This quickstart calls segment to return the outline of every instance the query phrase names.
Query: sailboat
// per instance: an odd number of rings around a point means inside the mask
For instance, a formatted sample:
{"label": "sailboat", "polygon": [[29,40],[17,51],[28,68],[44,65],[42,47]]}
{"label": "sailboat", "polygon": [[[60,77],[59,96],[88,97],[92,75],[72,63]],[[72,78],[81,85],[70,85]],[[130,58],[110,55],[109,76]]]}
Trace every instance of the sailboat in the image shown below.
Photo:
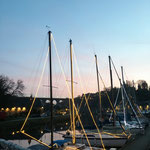
{"label": "sailboat", "polygon": [[[119,135],[112,134],[103,132],[100,132],[98,128],[98,133],[92,133],[91,131],[91,134],[88,130],[87,135],[87,136],[91,145],[92,146],[101,147],[105,148],[104,147],[108,148],[113,147],[121,147],[127,142],[128,136],[123,134]],[[88,145],[85,135],[80,133],[81,134],[76,135],[76,141],[77,143],[81,143],[87,145]],[[97,57],[95,54],[96,68],[97,76],[97,80],[99,96],[100,96],[99,83],[98,66],[97,61]],[[63,136],[64,138],[64,139],[72,141],[71,140],[72,135],[67,133],[67,134]],[[101,99],[100,101],[100,120],[102,117],[102,111],[101,113],[102,108],[101,103]],[[97,129],[97,125],[95,123],[95,125]]]}
{"label": "sailboat", "polygon": [[[141,116],[144,120],[144,115],[143,117],[141,113],[140,116],[140,117],[139,119],[138,113],[139,112],[135,110],[137,110],[136,107],[138,108],[134,102],[131,103],[131,100],[128,95],[126,91],[126,87],[124,79],[123,66],[121,66],[122,82],[121,84],[121,78],[120,80],[121,96],[122,96],[123,112],[122,111],[123,120],[121,121],[124,125],[126,129],[144,129],[144,124],[142,124],[141,120]],[[132,110],[132,114],[134,117],[135,118],[131,117],[131,113],[129,113],[127,111],[129,110],[125,108],[127,107],[126,106],[128,102],[128,107],[130,107],[131,112]],[[127,119],[127,113],[129,117]],[[115,103],[117,103],[117,98],[116,101]],[[115,105],[114,107],[116,107]]]}
{"label": "sailboat", "polygon": [[20,134],[21,133],[38,142],[40,143],[29,147],[30,149],[34,150],[38,149],[43,150],[51,149],[51,150],[55,149],[62,150],[75,150],[79,149],[86,150],[100,150],[100,148],[95,147],[91,147],[91,145],[87,146],[86,145],[79,142],[79,143],[77,142],[75,132],[75,122],[74,111],[76,111],[75,104],[74,104],[73,87],[73,74],[72,57],[72,40],[68,41],[70,42],[70,48],[71,66],[71,85],[72,101],[73,119],[73,136],[71,137],[72,141],[71,142],[68,140],[60,140],[54,141],[53,132],[54,132],[53,129],[53,101],[52,80],[52,65],[51,48],[51,31],[48,32],[49,40],[49,58],[50,76],[50,110],[51,110],[50,117],[50,122],[51,136],[51,140],[50,144],[47,144],[35,138],[24,131],[24,127],[28,119],[34,104],[35,100],[35,97],[34,99],[31,106],[28,114],[20,130]]}

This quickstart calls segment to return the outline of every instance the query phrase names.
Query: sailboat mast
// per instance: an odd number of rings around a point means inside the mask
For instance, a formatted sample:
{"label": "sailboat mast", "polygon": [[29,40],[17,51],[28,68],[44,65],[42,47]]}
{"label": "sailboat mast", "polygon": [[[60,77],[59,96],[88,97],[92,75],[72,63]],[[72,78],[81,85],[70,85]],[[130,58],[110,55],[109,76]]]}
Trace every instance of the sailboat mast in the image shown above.
{"label": "sailboat mast", "polygon": [[[97,83],[98,87],[99,99],[100,97],[100,89],[99,82],[98,69],[97,59],[97,55],[95,55],[96,66],[97,78]],[[101,100],[101,98],[99,103],[100,105],[100,119],[102,122],[102,111]]]}
{"label": "sailboat mast", "polygon": [[122,79],[124,85],[124,75],[123,70],[123,66],[121,66]]}
{"label": "sailboat mast", "polygon": [[73,145],[74,144],[76,143],[75,134],[75,118],[74,105],[74,93],[73,80],[73,68],[72,55],[72,40],[70,39],[69,43],[70,41],[70,54],[71,68],[71,87],[72,101],[72,113],[73,117],[72,115],[73,126],[72,124],[73,128],[72,141]]}
{"label": "sailboat mast", "polygon": [[50,104],[51,113],[50,117],[51,121],[50,120],[51,124],[50,122],[51,134],[51,144],[52,148],[51,149],[53,150],[53,104],[52,89],[52,64],[51,49],[51,31],[48,32],[49,38],[49,60],[50,74],[50,102],[51,106]]}
{"label": "sailboat mast", "polygon": [[[111,57],[109,56],[108,55],[109,59],[109,64],[110,74],[111,88],[111,97],[112,103],[115,109],[114,103],[114,99],[113,90],[113,80],[112,75],[111,62]],[[113,126],[115,126],[115,119],[116,121],[114,110],[113,112]]]}

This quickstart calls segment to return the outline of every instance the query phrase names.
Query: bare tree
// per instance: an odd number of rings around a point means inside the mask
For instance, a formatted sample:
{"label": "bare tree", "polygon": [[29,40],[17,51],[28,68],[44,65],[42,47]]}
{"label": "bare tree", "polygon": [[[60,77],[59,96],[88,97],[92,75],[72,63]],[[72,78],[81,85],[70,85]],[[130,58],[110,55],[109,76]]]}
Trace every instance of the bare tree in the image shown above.
{"label": "bare tree", "polygon": [[8,95],[13,96],[23,96],[23,92],[24,88],[25,88],[22,80],[18,80],[16,84],[11,78],[10,80],[7,76],[1,75],[0,76],[0,96],[4,96]]}

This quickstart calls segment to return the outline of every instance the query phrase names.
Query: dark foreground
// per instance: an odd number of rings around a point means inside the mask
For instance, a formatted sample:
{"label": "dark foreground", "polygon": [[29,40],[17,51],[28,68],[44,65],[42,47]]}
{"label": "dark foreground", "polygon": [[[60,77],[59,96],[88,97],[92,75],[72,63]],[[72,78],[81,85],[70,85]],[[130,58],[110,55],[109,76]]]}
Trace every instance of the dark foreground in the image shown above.
{"label": "dark foreground", "polygon": [[145,130],[143,134],[139,134],[134,137],[136,138],[134,138],[121,148],[121,150],[150,150],[150,126],[148,126]]}

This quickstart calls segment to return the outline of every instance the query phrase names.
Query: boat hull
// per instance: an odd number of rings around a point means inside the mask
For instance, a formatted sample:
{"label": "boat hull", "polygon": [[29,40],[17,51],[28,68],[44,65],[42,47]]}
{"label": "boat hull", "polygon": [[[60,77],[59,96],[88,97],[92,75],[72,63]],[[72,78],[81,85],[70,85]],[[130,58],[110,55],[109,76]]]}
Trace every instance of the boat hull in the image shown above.
{"label": "boat hull", "polygon": [[[117,148],[121,147],[127,142],[127,138],[125,137],[121,137],[117,138],[113,137],[104,137],[106,138],[102,138],[103,143],[105,146],[106,147],[110,148],[112,147]],[[98,137],[88,137],[89,141],[91,145],[92,146],[99,147],[103,147],[102,144],[101,139]],[[76,139],[76,143],[80,143],[82,144],[89,145],[85,137],[81,136],[77,136]],[[64,138],[65,139],[69,141],[72,141],[72,136],[70,135],[65,135],[63,136]]]}

